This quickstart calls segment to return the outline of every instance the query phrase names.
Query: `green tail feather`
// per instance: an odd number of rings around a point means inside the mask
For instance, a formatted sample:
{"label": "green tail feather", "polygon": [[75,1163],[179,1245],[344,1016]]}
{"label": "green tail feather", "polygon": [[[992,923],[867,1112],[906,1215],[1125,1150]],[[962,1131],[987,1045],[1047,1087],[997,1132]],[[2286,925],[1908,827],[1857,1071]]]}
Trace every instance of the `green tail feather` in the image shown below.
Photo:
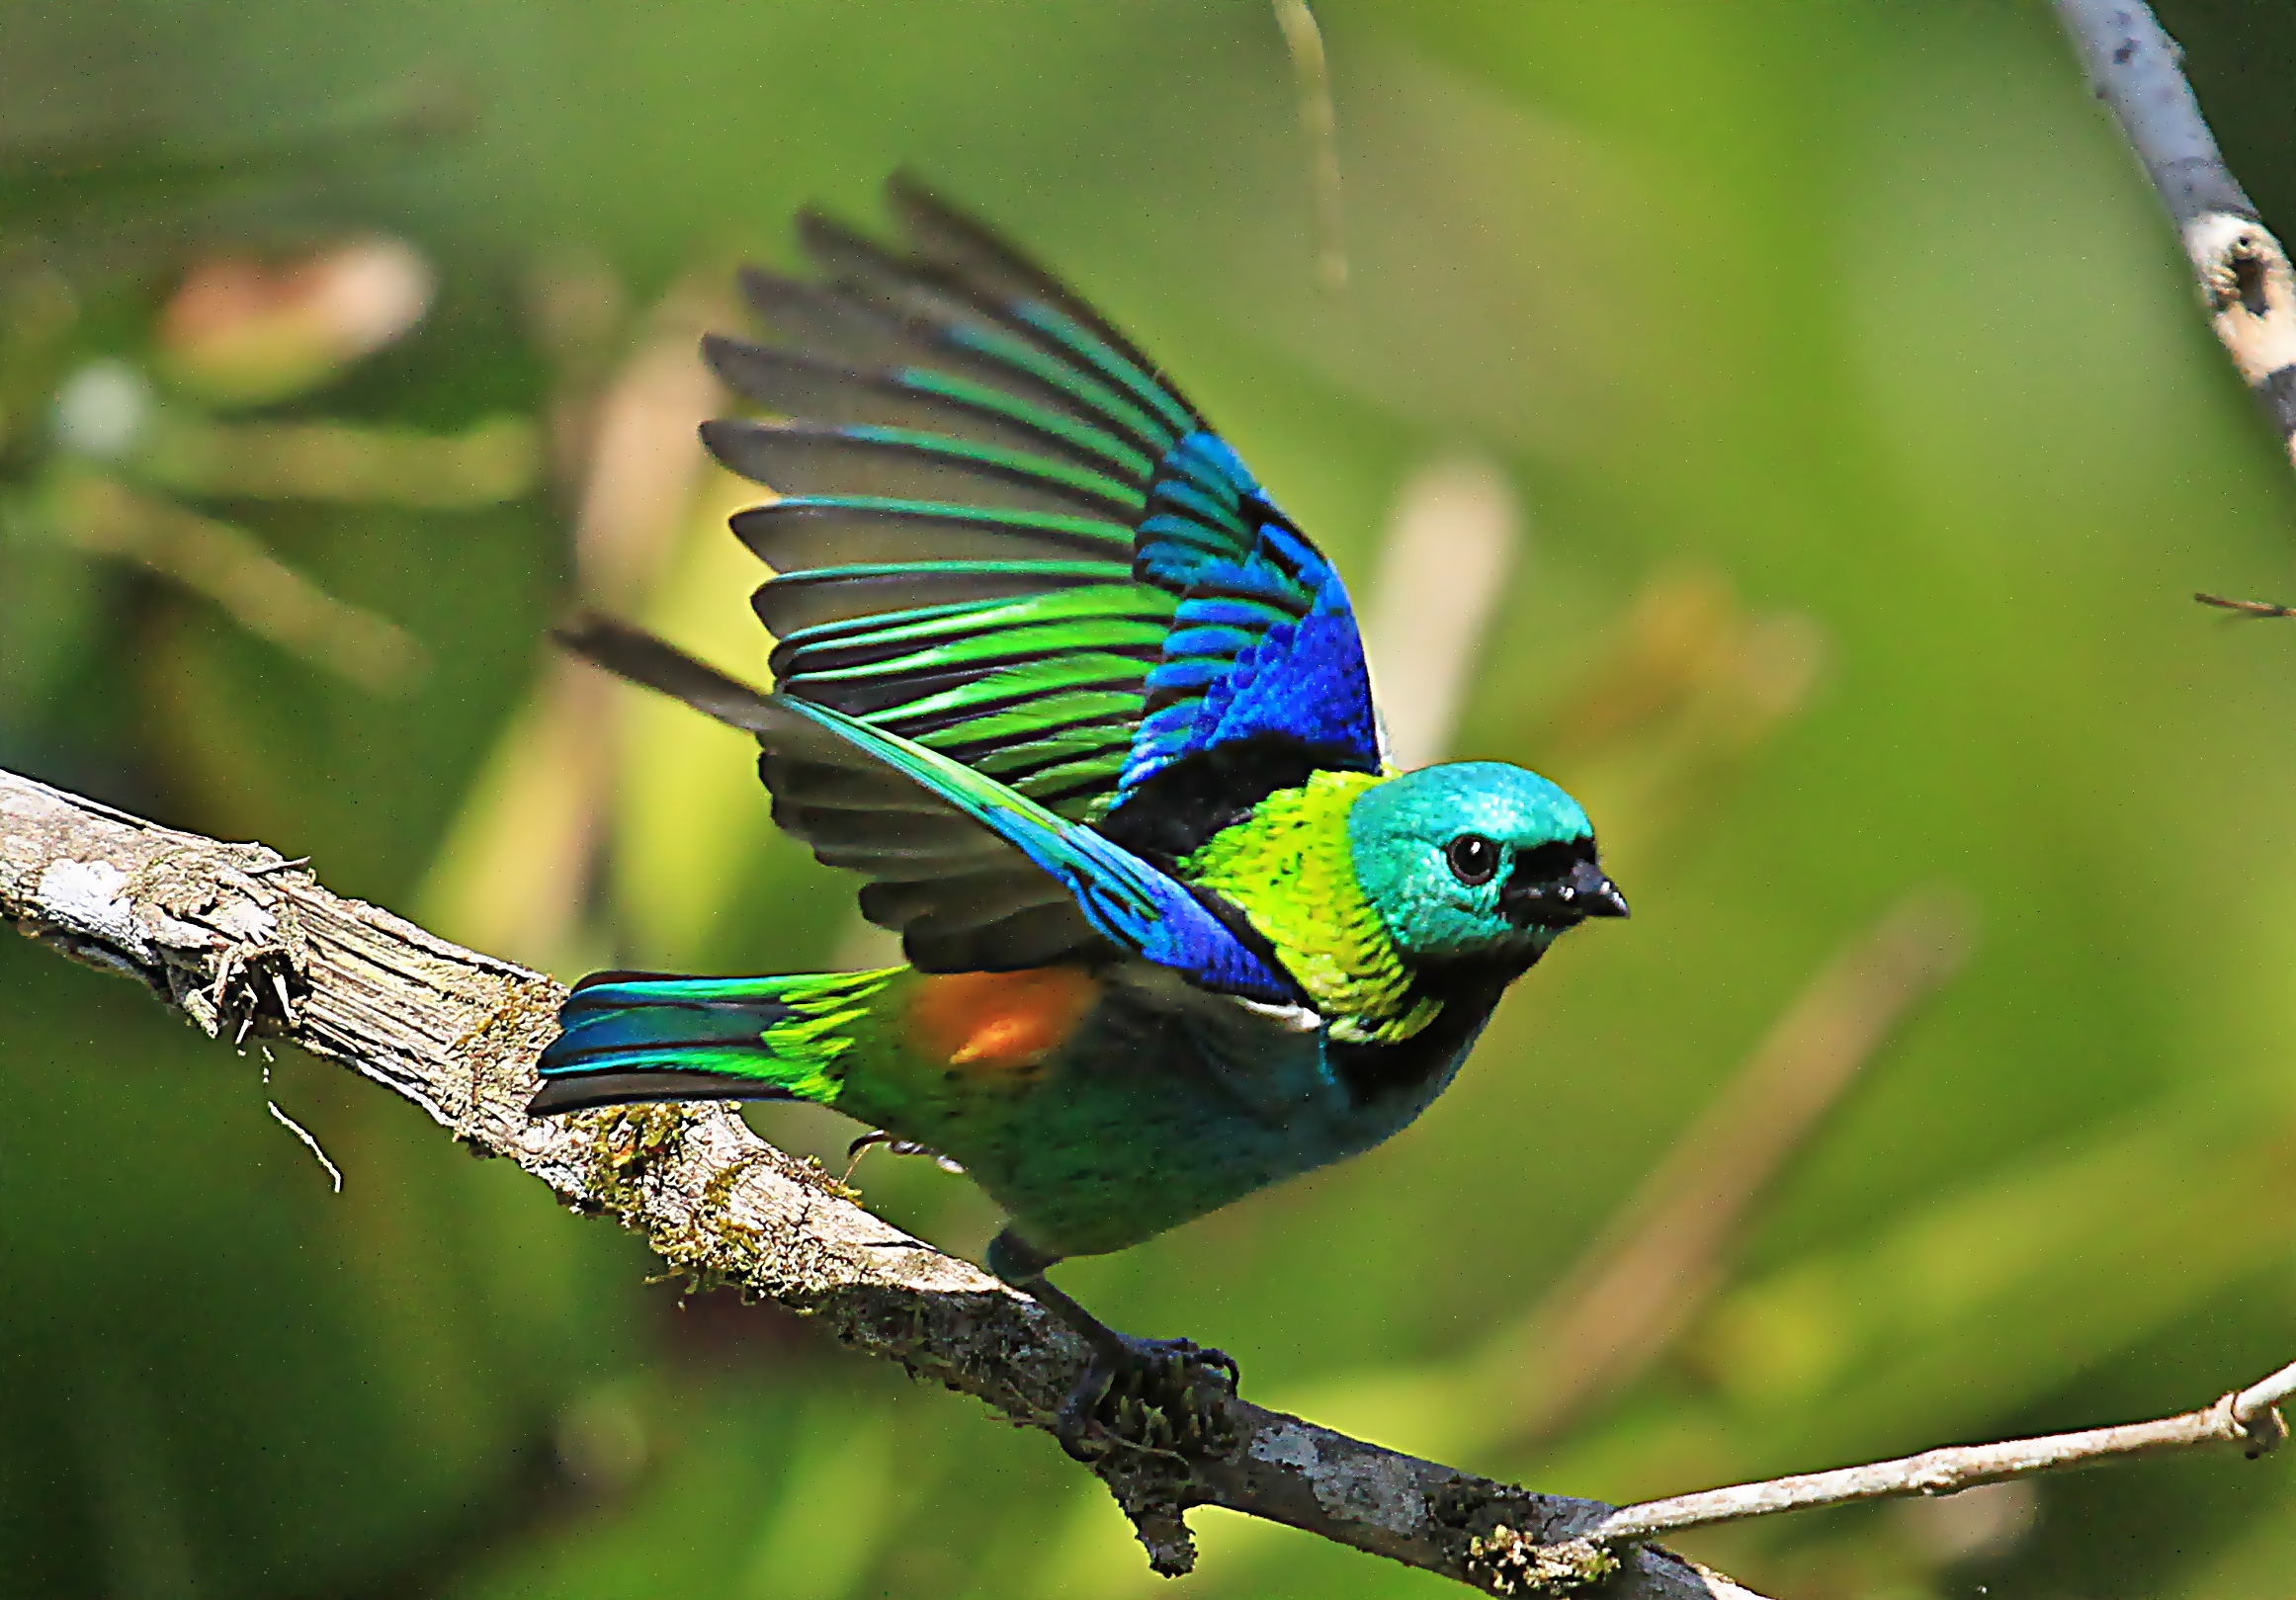
{"label": "green tail feather", "polygon": [[540,1057],[545,1084],[530,1106],[530,1115],[544,1115],[621,1103],[700,1099],[801,1099],[834,1106],[844,1085],[843,1057],[871,1017],[870,1003],[903,968],[863,972],[714,978],[612,972],[595,973],[575,986],[560,1011],[561,1032]]}

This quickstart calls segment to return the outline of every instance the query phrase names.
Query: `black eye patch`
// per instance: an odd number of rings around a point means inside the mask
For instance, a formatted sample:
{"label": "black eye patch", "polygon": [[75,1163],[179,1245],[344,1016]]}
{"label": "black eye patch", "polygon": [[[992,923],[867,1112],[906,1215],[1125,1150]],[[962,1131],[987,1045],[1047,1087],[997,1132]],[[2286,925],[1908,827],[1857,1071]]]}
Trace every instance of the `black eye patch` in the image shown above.
{"label": "black eye patch", "polygon": [[1595,842],[1590,834],[1575,839],[1552,841],[1517,852],[1510,882],[1524,886],[1556,883],[1568,878],[1575,866],[1595,859]]}

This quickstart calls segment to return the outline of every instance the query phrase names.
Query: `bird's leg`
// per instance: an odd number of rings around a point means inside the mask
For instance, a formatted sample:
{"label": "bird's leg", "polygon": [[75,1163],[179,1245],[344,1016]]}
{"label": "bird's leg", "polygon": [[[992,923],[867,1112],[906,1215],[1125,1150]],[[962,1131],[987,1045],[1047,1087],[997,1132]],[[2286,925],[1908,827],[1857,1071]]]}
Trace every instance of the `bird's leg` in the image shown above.
{"label": "bird's leg", "polygon": [[986,1263],[997,1278],[1029,1295],[1088,1344],[1093,1359],[1058,1413],[1054,1431],[1065,1451],[1078,1461],[1093,1462],[1117,1445],[1179,1455],[1209,1455],[1225,1447],[1233,1432],[1225,1402],[1236,1392],[1240,1375],[1236,1363],[1223,1351],[1199,1346],[1186,1339],[1152,1340],[1130,1337],[1106,1325],[1047,1280],[1046,1271],[1061,1258],[1038,1251],[1008,1227],[991,1240]]}

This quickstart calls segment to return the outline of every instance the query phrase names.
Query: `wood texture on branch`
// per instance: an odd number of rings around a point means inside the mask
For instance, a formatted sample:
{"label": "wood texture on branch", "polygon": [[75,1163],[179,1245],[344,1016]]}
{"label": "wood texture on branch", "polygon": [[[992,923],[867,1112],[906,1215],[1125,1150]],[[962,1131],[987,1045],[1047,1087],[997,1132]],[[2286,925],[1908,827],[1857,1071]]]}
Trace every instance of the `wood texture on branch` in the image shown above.
{"label": "wood texture on branch", "polygon": [[2285,447],[2296,458],[2296,280],[2288,256],[2227,165],[2180,66],[2181,52],[2143,0],[2056,0],[2057,9],[2095,95],[2112,111],[2182,237],[2217,336],[2277,429]]}
{"label": "wood texture on branch", "polygon": [[[409,1099],[463,1142],[518,1163],[577,1210],[619,1219],[678,1272],[763,1298],[814,1318],[845,1344],[978,1398],[1015,1422],[1046,1428],[1087,1358],[1083,1346],[1025,1298],[861,1210],[818,1170],[768,1145],[723,1104],[623,1108],[544,1121],[524,1114],[564,988],[546,975],[453,945],[386,911],[328,892],[309,872],[266,848],[177,832],[0,771],[0,915],[69,956],[136,977],[213,1038],[283,1038]],[[1611,1572],[1618,1600],[1760,1600],[1748,1591],[1655,1548],[1602,1549],[1578,1538],[1612,1511],[1600,1502],[1540,1494],[1397,1453],[1238,1400],[1233,1450],[1217,1461],[1124,1455],[1097,1469],[1162,1571],[1185,1571],[1194,1559],[1181,1513],[1206,1504],[1273,1520],[1495,1593],[1559,1591]]]}
{"label": "wood texture on branch", "polygon": [[[979,1398],[1013,1421],[1046,1430],[1086,1358],[1082,1345],[1023,1296],[864,1212],[816,1168],[773,1148],[722,1103],[619,1108],[543,1121],[524,1114],[564,988],[549,976],[453,945],[386,911],[328,892],[300,860],[168,829],[0,770],[0,916],[68,956],[135,977],[213,1039],[281,1038],[345,1066],[412,1102],[473,1149],[511,1159],[579,1211],[619,1219],[680,1274],[738,1289],[817,1319],[844,1344]],[[2286,1436],[2275,1406],[2296,1389],[2295,1364],[2196,1413],[2084,1433],[1934,1451],[1902,1460],[1712,1490],[1623,1508],[1527,1490],[1386,1449],[1241,1400],[1232,1402],[1233,1445],[1212,1459],[1122,1452],[1094,1468],[1135,1526],[1157,1571],[1185,1572],[1195,1558],[1182,1514],[1207,1504],[1267,1519],[1499,1594],[1565,1593],[1603,1578],[1611,1600],[1760,1600],[1759,1595],[1644,1542],[1660,1533],[1790,1510],[1952,1489],[2136,1454],[2231,1445],[2260,1455]]]}

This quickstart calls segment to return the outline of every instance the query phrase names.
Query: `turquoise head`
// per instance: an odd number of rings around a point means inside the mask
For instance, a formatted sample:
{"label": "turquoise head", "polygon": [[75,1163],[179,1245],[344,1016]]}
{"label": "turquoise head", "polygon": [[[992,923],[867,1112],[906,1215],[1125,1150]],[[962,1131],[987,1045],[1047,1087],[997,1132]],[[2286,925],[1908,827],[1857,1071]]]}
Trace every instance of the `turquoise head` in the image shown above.
{"label": "turquoise head", "polygon": [[1421,769],[1365,789],[1348,812],[1348,841],[1358,883],[1398,948],[1412,966],[1535,960],[1563,931],[1590,917],[1625,917],[1628,903],[1599,866],[1592,827],[1580,805],[1560,788],[1526,769],[1498,762],[1459,762]]}

